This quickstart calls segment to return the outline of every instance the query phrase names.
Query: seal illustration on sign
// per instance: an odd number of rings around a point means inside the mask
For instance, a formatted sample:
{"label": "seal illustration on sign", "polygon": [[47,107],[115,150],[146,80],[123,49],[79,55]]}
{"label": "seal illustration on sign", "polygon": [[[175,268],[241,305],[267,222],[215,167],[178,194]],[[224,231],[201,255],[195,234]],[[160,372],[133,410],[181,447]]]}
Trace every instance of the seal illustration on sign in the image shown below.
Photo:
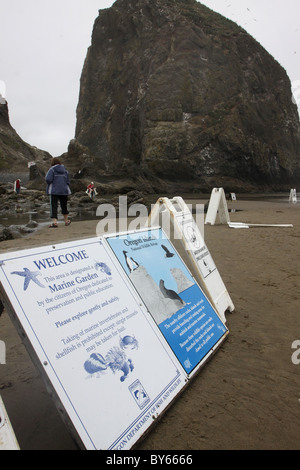
{"label": "seal illustration on sign", "polygon": [[27,268],[23,268],[23,272],[21,271],[15,271],[10,274],[15,274],[19,276],[24,277],[24,283],[23,290],[26,291],[29,285],[30,281],[32,281],[40,287],[45,288],[45,286],[41,284],[37,278],[38,275],[40,275],[40,273],[31,271]]}
{"label": "seal illustration on sign", "polygon": [[166,298],[178,301],[183,305],[184,305],[184,301],[181,298],[174,290],[168,289],[165,287],[164,280],[161,279],[159,283],[160,290],[165,298]]}

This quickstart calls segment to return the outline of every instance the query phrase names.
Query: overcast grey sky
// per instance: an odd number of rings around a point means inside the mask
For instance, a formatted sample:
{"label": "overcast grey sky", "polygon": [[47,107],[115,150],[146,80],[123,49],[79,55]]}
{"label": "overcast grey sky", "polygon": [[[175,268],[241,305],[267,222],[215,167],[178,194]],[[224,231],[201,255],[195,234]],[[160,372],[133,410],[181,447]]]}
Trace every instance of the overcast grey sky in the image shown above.
{"label": "overcast grey sky", "polygon": [[[76,109],[79,93],[80,77],[87,50],[91,42],[91,37],[94,21],[98,15],[98,10],[109,7],[113,4],[114,0],[0,0],[0,92],[8,101],[11,124],[24,141],[57,156],[66,151],[70,140],[74,137],[76,120]],[[300,105],[300,28],[299,24],[300,12],[300,0],[203,0],[202,3],[236,22],[252,35],[286,70],[292,83],[296,102]]]}

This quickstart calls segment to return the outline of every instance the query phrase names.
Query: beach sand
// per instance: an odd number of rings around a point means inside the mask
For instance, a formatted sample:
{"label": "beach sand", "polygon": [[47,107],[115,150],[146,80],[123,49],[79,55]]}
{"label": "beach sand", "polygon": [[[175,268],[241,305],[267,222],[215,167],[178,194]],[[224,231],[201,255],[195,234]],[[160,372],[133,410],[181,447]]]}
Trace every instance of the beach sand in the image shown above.
{"label": "beach sand", "polygon": [[[229,214],[232,222],[283,224],[293,224],[293,228],[261,227],[236,230],[224,225],[205,225],[204,234],[206,243],[235,306],[234,312],[226,314],[229,336],[214,356],[206,364],[148,434],[137,446],[137,450],[211,450],[300,449],[300,365],[292,363],[292,343],[300,338],[299,316],[300,312],[300,204],[289,204],[288,197],[280,199],[260,200],[241,199],[227,204],[236,211]],[[76,448],[55,407],[38,372],[31,361],[8,315],[5,311],[0,319],[0,339],[5,341],[7,350],[6,365],[0,365],[0,391],[21,449],[46,450],[59,449],[72,450]],[[39,246],[45,246],[64,241],[95,237],[98,220],[82,222],[73,222],[69,228],[62,225],[57,229],[44,228],[23,239],[1,242],[0,251],[16,250]],[[207,201],[193,200],[193,204]]]}

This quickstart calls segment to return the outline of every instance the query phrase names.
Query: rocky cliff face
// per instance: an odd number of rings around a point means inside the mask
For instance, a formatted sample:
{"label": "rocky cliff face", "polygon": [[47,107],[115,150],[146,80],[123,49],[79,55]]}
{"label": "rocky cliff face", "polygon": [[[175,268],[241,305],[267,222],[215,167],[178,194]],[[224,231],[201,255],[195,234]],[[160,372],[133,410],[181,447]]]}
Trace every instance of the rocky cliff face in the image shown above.
{"label": "rocky cliff face", "polygon": [[284,69],[250,36],[240,27],[194,0],[117,0],[111,8],[100,11],[94,25],[91,44],[83,67],[77,115],[76,138],[78,143],[88,148],[94,159],[95,166],[103,162],[109,172],[136,172],[147,176],[154,175],[165,180],[175,181],[179,189],[181,182],[210,189],[215,186],[244,188],[246,183],[257,187],[267,185],[278,189],[300,181],[300,129],[297,108],[292,102],[291,85]]}
{"label": "rocky cliff face", "polygon": [[6,173],[11,174],[29,174],[28,165],[29,162],[34,161],[42,168],[45,164],[49,166],[49,162],[51,159],[51,155],[47,152],[43,151],[31,146],[25,142],[20,137],[10,124],[8,106],[7,102],[2,98],[0,101],[0,171],[3,178]]}

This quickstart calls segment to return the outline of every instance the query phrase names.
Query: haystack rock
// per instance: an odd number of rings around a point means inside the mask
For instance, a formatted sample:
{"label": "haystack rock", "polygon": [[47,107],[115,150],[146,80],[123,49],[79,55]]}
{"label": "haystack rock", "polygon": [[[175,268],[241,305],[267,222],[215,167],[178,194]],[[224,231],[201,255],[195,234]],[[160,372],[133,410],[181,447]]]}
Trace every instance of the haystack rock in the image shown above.
{"label": "haystack rock", "polygon": [[194,0],[117,0],[112,7],[100,11],[93,28],[92,43],[88,50],[82,73],[77,115],[76,138],[80,144],[87,147],[95,159],[105,163],[108,172],[137,171],[146,176],[154,175],[168,181],[176,181],[176,187],[206,187],[221,186],[241,189],[255,187],[284,188],[300,181],[300,131],[298,111],[292,100],[291,83],[285,71],[267,51],[242,28]]}

